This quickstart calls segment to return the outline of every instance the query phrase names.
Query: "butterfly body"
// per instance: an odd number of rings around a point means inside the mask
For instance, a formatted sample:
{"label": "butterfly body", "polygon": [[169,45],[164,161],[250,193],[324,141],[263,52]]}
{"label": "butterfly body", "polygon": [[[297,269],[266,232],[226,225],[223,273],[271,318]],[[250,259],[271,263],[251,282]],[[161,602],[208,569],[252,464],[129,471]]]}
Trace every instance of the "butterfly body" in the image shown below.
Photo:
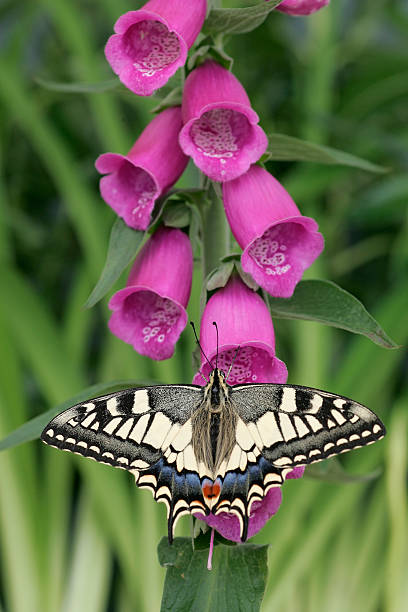
{"label": "butterfly body", "polygon": [[79,404],[55,417],[45,428],[41,437],[48,444],[130,471],[139,487],[150,489],[156,501],[164,503],[167,507],[169,540],[172,540],[176,521],[185,514],[203,514],[227,512],[238,517],[242,541],[246,539],[252,504],[263,499],[271,487],[281,486],[287,475],[295,466],[303,466],[374,442],[384,436],[385,428],[375,414],[365,407],[347,398],[307,387],[279,384],[258,384],[228,385],[222,372],[214,369],[206,386],[186,385],[165,385],[124,390]]}

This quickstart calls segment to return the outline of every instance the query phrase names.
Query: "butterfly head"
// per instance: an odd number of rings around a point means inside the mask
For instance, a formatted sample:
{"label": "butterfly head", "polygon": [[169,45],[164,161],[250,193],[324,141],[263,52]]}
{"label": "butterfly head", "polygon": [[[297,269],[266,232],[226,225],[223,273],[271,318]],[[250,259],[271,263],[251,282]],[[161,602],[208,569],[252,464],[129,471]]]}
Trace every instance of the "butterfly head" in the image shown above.
{"label": "butterfly head", "polygon": [[206,386],[205,393],[210,400],[212,408],[217,408],[225,403],[225,399],[228,397],[229,393],[228,386],[226,382],[225,373],[217,368],[214,368],[210,374],[209,381]]}

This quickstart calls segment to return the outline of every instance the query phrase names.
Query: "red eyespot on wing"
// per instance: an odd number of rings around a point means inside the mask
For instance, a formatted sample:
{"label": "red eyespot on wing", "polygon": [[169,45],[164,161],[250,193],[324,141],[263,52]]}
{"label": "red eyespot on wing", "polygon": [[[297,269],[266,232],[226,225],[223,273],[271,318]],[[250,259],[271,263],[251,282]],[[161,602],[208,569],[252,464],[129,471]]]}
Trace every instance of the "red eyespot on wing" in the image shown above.
{"label": "red eyespot on wing", "polygon": [[215,482],[205,479],[202,484],[202,490],[204,498],[207,502],[213,504],[218,498],[220,494],[221,490],[221,483],[219,478]]}

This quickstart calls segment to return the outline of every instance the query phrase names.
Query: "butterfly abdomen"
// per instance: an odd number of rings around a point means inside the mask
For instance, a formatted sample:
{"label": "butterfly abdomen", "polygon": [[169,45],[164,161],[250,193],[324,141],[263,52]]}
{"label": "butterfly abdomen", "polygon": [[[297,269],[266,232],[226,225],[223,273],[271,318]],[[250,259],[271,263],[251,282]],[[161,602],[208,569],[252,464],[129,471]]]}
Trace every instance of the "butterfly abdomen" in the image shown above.
{"label": "butterfly abdomen", "polygon": [[220,428],[220,413],[211,413],[210,416],[210,440],[212,455],[213,463],[215,466],[218,440]]}

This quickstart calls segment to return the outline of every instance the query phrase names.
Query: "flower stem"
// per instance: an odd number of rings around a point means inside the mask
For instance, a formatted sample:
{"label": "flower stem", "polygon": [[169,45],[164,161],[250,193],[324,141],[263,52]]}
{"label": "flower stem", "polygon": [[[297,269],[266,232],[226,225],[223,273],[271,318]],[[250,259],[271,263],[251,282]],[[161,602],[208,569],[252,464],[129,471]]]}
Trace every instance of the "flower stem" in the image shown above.
{"label": "flower stem", "polygon": [[210,185],[208,192],[210,206],[203,212],[202,259],[203,278],[205,279],[211,271],[219,265],[220,259],[226,255],[228,250],[228,228],[226,218],[222,204],[216,193],[213,185]]}

